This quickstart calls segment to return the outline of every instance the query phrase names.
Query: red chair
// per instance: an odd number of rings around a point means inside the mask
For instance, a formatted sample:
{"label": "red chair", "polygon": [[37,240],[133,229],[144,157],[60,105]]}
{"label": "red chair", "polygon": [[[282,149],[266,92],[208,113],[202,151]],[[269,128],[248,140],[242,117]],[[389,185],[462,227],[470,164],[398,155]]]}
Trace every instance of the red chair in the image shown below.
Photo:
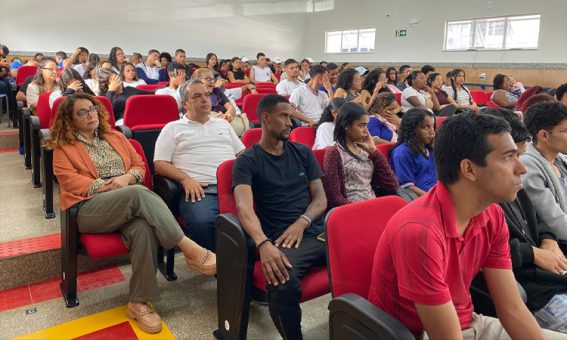
{"label": "red chair", "polygon": [[149,160],[149,165],[152,175],[154,170],[153,160],[155,145],[157,139],[162,128],[168,123],[179,119],[179,113],[176,100],[172,96],[137,95],[129,98],[126,103],[123,122],[124,126],[116,127],[121,131],[130,139],[134,139],[141,143],[145,153]]}
{"label": "red chair", "polygon": [[259,118],[257,114],[257,108],[258,104],[261,99],[265,94],[257,93],[259,94],[251,94],[246,96],[243,102],[242,112],[247,114],[249,121],[255,125],[259,125]]}
{"label": "red chair", "polygon": [[401,97],[402,93],[401,92],[399,93],[394,93],[394,95],[398,104],[401,105]]}
{"label": "red chair", "polygon": [[392,216],[408,203],[401,198],[396,196],[387,196],[341,206],[332,210],[327,217],[326,225],[327,229],[328,270],[331,283],[333,298],[329,305],[330,339],[415,339],[408,329],[396,319],[370,303],[367,299],[370,285],[374,256],[379,239],[387,223]]}
{"label": "red chair", "polygon": [[[232,170],[235,160],[230,160],[222,163],[217,170],[218,197],[220,214],[216,221],[217,259],[218,330],[214,332],[216,337],[222,339],[245,339],[248,325],[249,306],[253,287],[265,293],[267,284],[263,275],[260,262],[256,260],[255,247],[252,241],[242,228],[238,219],[234,196],[232,192]],[[301,283],[302,296],[300,301],[306,301],[320,296],[329,292],[329,285],[326,268],[320,267],[311,270],[303,279]]]}
{"label": "red chair", "polygon": [[382,153],[388,162],[389,164],[390,162],[390,155],[392,150],[396,144],[394,143],[384,143],[386,144],[381,144],[377,145],[377,149]]}
{"label": "red chair", "polygon": [[309,126],[305,126],[303,127],[298,127],[292,130],[289,139],[290,141],[299,143],[303,144],[307,146],[311,149],[314,145],[316,133],[316,128]]}
{"label": "red chair", "polygon": [[490,100],[486,102],[486,106],[492,108],[501,108],[501,106],[500,106],[494,102]]}
{"label": "red chair", "polygon": [[167,81],[161,81],[163,82],[158,82],[157,85],[159,87],[165,87],[169,86],[169,82]]}
{"label": "red chair", "polygon": [[260,83],[256,83],[255,87],[256,91],[260,94],[266,94],[277,93],[276,90],[276,85],[272,83],[266,82],[262,82]]}
{"label": "red chair", "polygon": [[19,88],[22,85],[29,76],[34,76],[37,72],[38,66],[34,65],[25,65],[18,68],[16,79],[16,84]]}
{"label": "red chair", "polygon": [[[79,208],[79,203],[61,212],[61,238],[62,268],[60,288],[67,307],[74,307],[78,305],[79,301],[77,295],[77,264],[78,246],[80,242],[83,245],[89,257],[96,259],[111,257],[128,253],[128,249],[124,245],[122,238],[119,232],[95,234],[86,234],[78,232],[77,220]],[[167,255],[168,263],[164,266],[163,257],[163,248],[160,247],[161,251],[158,251],[158,267],[168,280],[175,280],[176,277],[173,268],[174,249],[169,250]],[[146,175],[144,178],[144,184],[148,189],[152,190],[152,177],[149,172],[148,163],[141,146],[136,140],[130,140],[135,150],[141,156],[146,168]]]}
{"label": "red chair", "polygon": [[239,88],[245,85],[245,83],[241,82],[228,82],[224,84],[224,87],[227,89]]}
{"label": "red chair", "polygon": [[246,131],[245,131],[241,139],[242,143],[244,144],[247,149],[252,147],[252,146],[260,141],[262,134],[262,129],[260,128],[252,128]]}
{"label": "red chair", "polygon": [[140,85],[136,86],[136,88],[141,90],[148,91],[154,91],[162,86],[158,84],[142,84],[144,85]]}
{"label": "red chair", "polygon": [[325,154],[327,149],[325,148],[323,149],[313,150],[313,153],[322,171],[324,172],[324,160]]}
{"label": "red chair", "polygon": [[479,106],[484,106],[488,100],[487,97],[486,92],[485,92],[481,90],[471,90],[470,92],[471,96],[476,104]]}
{"label": "red chair", "polygon": [[436,129],[440,129],[439,128],[443,122],[448,118],[446,117],[436,117],[436,121],[435,126]]}
{"label": "red chair", "polygon": [[28,109],[24,114],[24,122],[28,121],[28,130],[24,129],[24,147],[26,158],[29,150],[29,157],[31,158],[32,180],[32,184],[35,189],[41,187],[40,168],[40,157],[41,153],[40,140],[40,129],[47,129],[51,115],[51,109],[49,103],[50,92],[43,92],[38,98],[36,109],[32,116]]}

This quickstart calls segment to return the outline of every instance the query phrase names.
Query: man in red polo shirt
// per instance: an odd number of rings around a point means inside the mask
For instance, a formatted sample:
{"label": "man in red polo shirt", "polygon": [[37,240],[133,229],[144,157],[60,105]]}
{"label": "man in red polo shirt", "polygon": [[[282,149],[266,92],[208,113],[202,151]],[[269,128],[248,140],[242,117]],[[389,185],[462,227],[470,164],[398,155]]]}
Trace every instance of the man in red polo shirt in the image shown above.
{"label": "man in red polo shirt", "polygon": [[[476,114],[464,114],[452,117],[443,124],[435,140],[436,165],[439,183],[426,194],[398,212],[389,222],[379,242],[375,256],[369,300],[402,322],[414,335],[432,339],[525,339],[562,338],[564,334],[542,331],[520,297],[513,274],[508,243],[509,235],[502,209],[495,203],[513,201],[521,187],[521,176],[527,170],[519,160],[516,146],[510,134],[510,125],[500,118]],[[474,314],[469,290],[472,279],[481,269],[484,273],[499,319]]]}

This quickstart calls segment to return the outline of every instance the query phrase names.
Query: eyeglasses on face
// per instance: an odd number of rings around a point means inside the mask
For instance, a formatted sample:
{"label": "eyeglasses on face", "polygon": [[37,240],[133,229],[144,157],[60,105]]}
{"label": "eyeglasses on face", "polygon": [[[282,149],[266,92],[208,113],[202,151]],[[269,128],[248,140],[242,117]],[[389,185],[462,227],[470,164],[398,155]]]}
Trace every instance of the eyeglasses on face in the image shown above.
{"label": "eyeglasses on face", "polygon": [[201,78],[197,78],[200,80],[210,82],[214,82],[215,80],[215,78],[209,77],[199,77]]}
{"label": "eyeglasses on face", "polygon": [[57,67],[53,68],[42,67],[41,69],[43,70],[47,70],[53,73],[54,73],[58,72],[58,68]]}
{"label": "eyeglasses on face", "polygon": [[77,116],[82,119],[86,118],[88,116],[86,115],[93,114],[94,116],[95,112],[97,115],[99,112],[99,107],[97,106],[92,105],[87,109],[81,109],[77,111]]}

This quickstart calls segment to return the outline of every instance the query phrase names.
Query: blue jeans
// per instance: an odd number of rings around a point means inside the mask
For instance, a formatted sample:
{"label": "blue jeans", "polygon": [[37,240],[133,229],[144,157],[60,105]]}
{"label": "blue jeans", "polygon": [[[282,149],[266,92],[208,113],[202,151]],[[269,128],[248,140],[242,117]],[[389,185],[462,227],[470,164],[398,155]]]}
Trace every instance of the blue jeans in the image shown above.
{"label": "blue jeans", "polygon": [[567,333],[567,294],[562,293],[555,295],[545,306],[533,314],[542,328],[548,329],[559,332],[563,333]]}
{"label": "blue jeans", "polygon": [[219,212],[217,194],[211,193],[206,193],[205,197],[200,200],[193,203],[192,201],[185,202],[185,195],[182,195],[179,204],[179,208],[181,215],[185,222],[188,230],[186,232],[191,239],[203,247],[215,251],[215,220]]}

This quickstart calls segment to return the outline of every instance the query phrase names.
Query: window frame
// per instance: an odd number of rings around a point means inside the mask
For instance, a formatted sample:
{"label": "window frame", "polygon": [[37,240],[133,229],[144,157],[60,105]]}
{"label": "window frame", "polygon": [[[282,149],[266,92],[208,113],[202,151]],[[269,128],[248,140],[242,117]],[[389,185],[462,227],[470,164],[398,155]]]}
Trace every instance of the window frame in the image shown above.
{"label": "window frame", "polygon": [[[324,48],[324,54],[374,54],[376,51],[376,34],[377,30],[376,27],[360,27],[356,28],[337,30],[326,30],[324,36],[325,45]],[[372,29],[374,32],[374,41],[373,47],[371,51],[360,51],[360,31],[367,31]],[[356,30],[356,51],[343,51],[343,34],[346,32],[351,32]],[[328,37],[330,33],[335,34],[340,33],[340,38],[341,44],[339,52],[328,52]],[[368,32],[362,32],[365,33],[370,33]]]}
{"label": "window frame", "polygon": [[[507,15],[502,15],[487,17],[481,17],[465,19],[446,20],[445,22],[444,29],[443,52],[491,51],[513,51],[517,50],[522,51],[539,50],[539,46],[541,29],[541,13],[532,13],[530,14]],[[525,17],[529,17],[532,16],[537,16],[539,20],[539,28],[536,47],[506,47],[510,19]],[[503,17],[504,21],[504,29],[502,43],[502,47],[491,48],[483,47],[474,47],[475,44],[477,21],[494,19],[498,19]],[[471,28],[471,37],[469,43],[469,47],[465,49],[447,49],[448,35],[448,28],[451,23],[465,22],[470,20]]]}

